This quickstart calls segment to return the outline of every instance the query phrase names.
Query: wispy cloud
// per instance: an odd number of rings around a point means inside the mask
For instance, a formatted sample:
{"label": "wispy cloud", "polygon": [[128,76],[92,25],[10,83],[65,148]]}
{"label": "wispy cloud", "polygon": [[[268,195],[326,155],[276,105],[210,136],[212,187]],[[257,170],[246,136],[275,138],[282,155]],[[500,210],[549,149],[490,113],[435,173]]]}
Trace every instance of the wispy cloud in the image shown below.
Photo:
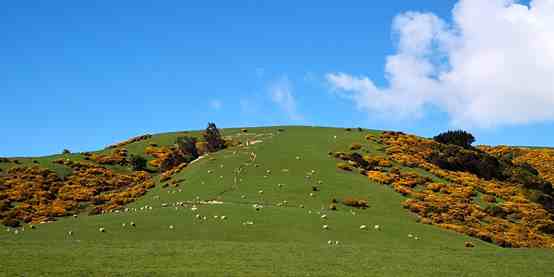
{"label": "wispy cloud", "polygon": [[220,110],[222,108],[223,104],[220,100],[216,99],[214,99],[210,101],[210,107],[215,110]]}
{"label": "wispy cloud", "polygon": [[336,93],[355,102],[359,109],[404,118],[425,114],[428,104],[437,107],[448,113],[453,125],[484,128],[505,125],[522,124],[554,120],[554,28],[554,0],[532,0],[528,7],[511,0],[460,0],[453,9],[453,20],[451,24],[431,13],[406,12],[397,16],[393,23],[393,31],[398,38],[396,54],[387,57],[385,70],[389,86],[379,88],[367,76],[353,76],[347,73],[335,72],[325,75],[326,79]]}
{"label": "wispy cloud", "polygon": [[272,102],[279,106],[279,107],[286,115],[289,119],[297,121],[303,119],[302,115],[298,113],[297,108],[296,100],[293,94],[293,90],[292,85],[288,77],[284,76],[270,84],[268,89]]}

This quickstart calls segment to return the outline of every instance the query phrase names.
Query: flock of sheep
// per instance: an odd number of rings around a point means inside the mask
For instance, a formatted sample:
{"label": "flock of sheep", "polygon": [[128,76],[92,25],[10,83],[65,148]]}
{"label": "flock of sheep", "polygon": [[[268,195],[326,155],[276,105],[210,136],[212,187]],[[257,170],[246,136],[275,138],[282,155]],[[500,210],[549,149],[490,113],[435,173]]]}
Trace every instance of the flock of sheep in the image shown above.
{"label": "flock of sheep", "polygon": [[[195,219],[204,221],[209,219],[208,217],[199,213],[199,205],[215,205],[224,204],[223,202],[214,200],[208,201],[202,201],[198,196],[192,201],[179,201],[172,203],[162,203],[161,208],[169,208],[174,207],[175,211],[181,207],[190,209]],[[153,206],[149,205],[145,205],[137,208],[126,208],[120,211],[118,210],[112,212],[116,213],[125,212],[125,213],[146,211],[153,211]],[[328,216],[322,208],[322,212],[316,212],[324,223],[321,230],[325,231],[330,230]],[[137,226],[135,222],[131,221],[132,222],[123,222],[121,225],[124,229],[129,227],[134,228]],[[255,203],[251,207],[256,211],[261,212],[264,208],[263,204]],[[213,215],[213,219],[222,222],[227,220],[227,216],[223,215]],[[250,155],[250,163],[259,168],[259,164],[255,164],[256,155],[253,151]],[[310,179],[314,177],[317,172],[314,170],[310,170],[306,175],[306,179]],[[245,220],[240,223],[245,226],[250,226],[254,225],[254,220]],[[289,205],[287,200],[284,200],[274,205],[278,207]],[[338,245],[340,242],[336,240],[328,240],[326,244],[333,245]],[[364,224],[359,226],[359,230],[364,231],[368,230],[370,227]],[[268,178],[272,173],[270,169],[266,169],[265,172],[264,178]],[[166,191],[173,194],[183,191],[180,189],[173,190],[168,190]],[[314,190],[308,194],[310,198],[315,197],[317,189]],[[102,226],[97,229],[101,233],[106,233],[107,229]],[[419,240],[419,237],[409,233],[408,237],[415,240]],[[380,225],[373,225],[373,229],[376,231],[382,230]],[[67,236],[73,236],[74,232],[72,230],[67,232]],[[170,230],[174,230],[175,226],[172,224],[167,227]],[[152,198],[155,200],[159,200],[161,196],[157,195]],[[258,194],[260,195],[264,194],[264,190],[258,190]],[[214,174],[215,170],[208,170],[208,174]],[[277,184],[278,188],[283,188],[285,184]],[[296,156],[295,160],[301,160],[301,156]],[[323,184],[323,181],[319,180],[317,182],[318,185]],[[246,199],[246,195],[241,195],[241,199]],[[351,210],[351,215],[356,215],[356,212]],[[15,230],[13,234],[18,234],[19,230]],[[283,169],[282,172],[288,172],[288,169]],[[300,204],[299,207],[304,209],[304,205]],[[312,214],[312,210],[308,210],[308,214]],[[223,163],[218,167],[224,168]],[[223,179],[222,175],[219,179]],[[9,227],[7,231],[11,231]]]}

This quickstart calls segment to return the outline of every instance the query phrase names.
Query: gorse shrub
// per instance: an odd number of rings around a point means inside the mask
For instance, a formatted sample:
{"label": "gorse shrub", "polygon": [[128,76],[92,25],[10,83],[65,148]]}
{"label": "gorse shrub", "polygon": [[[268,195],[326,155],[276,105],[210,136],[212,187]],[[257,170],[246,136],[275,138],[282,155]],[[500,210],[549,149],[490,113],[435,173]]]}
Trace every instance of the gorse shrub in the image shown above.
{"label": "gorse shrub", "polygon": [[454,131],[449,131],[442,133],[432,138],[436,141],[440,143],[447,144],[453,144],[468,149],[472,148],[471,144],[475,141],[475,139],[473,135],[465,131],[461,130],[458,130]]}
{"label": "gorse shrub", "polygon": [[180,137],[176,139],[176,144],[180,153],[184,158],[185,161],[189,162],[199,157],[199,155],[198,150],[196,146],[197,142],[196,138],[195,138],[187,136],[183,137]]}

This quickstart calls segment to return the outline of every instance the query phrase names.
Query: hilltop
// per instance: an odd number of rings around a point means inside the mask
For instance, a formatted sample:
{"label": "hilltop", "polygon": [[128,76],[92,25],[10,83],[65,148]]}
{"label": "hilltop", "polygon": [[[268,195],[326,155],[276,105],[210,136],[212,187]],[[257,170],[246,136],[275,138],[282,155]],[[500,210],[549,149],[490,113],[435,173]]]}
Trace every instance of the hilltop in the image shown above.
{"label": "hilltop", "polygon": [[[553,248],[552,194],[554,150],[517,147],[458,147],[407,134],[357,128],[339,128],[276,126],[277,127],[221,129],[224,146],[212,150],[200,130],[139,136],[98,151],[86,153],[65,153],[45,157],[7,158],[0,160],[0,213],[7,230],[0,233],[1,273],[7,276],[22,275],[156,276],[160,275],[225,276],[429,276],[552,276],[550,261],[554,256]],[[196,138],[197,157],[189,158],[190,151],[175,142],[182,137]],[[144,164],[134,162],[138,156],[145,158]]]}

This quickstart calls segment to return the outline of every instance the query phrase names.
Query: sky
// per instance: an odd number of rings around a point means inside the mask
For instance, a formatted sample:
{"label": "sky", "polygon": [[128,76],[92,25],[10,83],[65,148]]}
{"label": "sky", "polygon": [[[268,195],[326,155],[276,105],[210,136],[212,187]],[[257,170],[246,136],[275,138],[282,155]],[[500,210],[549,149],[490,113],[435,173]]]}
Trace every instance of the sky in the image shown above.
{"label": "sky", "polygon": [[0,6],[0,156],[33,156],[59,153],[65,148],[75,151],[90,151],[141,134],[205,128],[212,121],[220,127],[237,127],[279,125],[309,125],[398,130],[428,137],[449,129],[466,129],[474,134],[478,144],[538,145],[554,147],[554,28],[554,0],[511,1],[507,0],[347,1],[76,1],[3,1]]}

